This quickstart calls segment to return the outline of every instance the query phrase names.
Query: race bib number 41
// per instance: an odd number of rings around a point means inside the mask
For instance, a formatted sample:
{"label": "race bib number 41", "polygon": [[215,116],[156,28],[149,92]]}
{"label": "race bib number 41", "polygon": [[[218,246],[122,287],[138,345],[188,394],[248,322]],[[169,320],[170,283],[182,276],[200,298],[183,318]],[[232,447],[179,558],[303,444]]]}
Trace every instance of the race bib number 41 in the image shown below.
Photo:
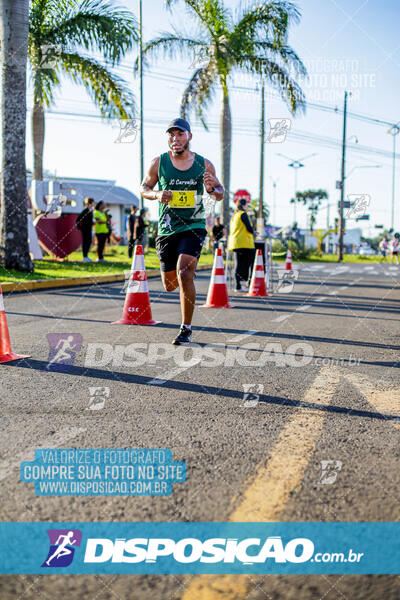
{"label": "race bib number 41", "polygon": [[169,203],[169,207],[176,208],[195,208],[196,192],[194,191],[187,191],[184,190],[180,191],[172,191],[172,198]]}

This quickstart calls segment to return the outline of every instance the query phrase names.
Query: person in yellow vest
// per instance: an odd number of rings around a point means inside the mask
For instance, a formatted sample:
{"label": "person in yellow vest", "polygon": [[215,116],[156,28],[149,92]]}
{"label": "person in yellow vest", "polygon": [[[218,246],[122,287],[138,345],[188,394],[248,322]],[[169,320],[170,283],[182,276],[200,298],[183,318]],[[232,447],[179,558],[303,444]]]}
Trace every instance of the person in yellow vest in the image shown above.
{"label": "person in yellow vest", "polygon": [[97,240],[97,251],[98,257],[97,262],[106,262],[104,259],[104,249],[107,237],[109,233],[107,222],[107,215],[105,211],[105,203],[101,201],[96,204],[94,214],[95,228],[95,232]]}
{"label": "person in yellow vest", "polygon": [[248,291],[248,283],[250,279],[254,260],[255,253],[254,230],[246,211],[247,202],[244,198],[238,201],[237,207],[231,218],[230,225],[230,230],[228,242],[228,250],[235,252],[236,258],[236,266],[235,275],[237,292],[244,292]]}

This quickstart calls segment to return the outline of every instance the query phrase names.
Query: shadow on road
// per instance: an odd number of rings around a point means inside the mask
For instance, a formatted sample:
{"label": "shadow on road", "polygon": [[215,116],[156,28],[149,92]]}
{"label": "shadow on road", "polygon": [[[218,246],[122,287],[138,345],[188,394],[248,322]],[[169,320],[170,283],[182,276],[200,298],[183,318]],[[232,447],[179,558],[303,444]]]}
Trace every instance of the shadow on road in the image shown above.
{"label": "shadow on road", "polygon": [[[167,381],[160,379],[159,385],[154,377],[115,371],[68,365],[68,371],[65,365],[54,365],[50,372],[60,372],[67,376],[75,376],[90,377],[94,379],[111,380],[139,385],[148,385],[152,381],[151,387],[159,387],[184,391],[202,395],[214,395],[219,397],[243,400],[243,392],[219,387],[202,385],[190,382],[171,380]],[[260,395],[259,402],[294,408],[303,407],[325,412],[365,418],[370,418],[383,421],[400,421],[400,415],[384,415],[378,412],[347,408],[333,405],[320,405],[316,403],[290,399],[274,396]],[[11,367],[44,371],[48,365],[47,361],[31,359],[24,359],[7,365]]]}

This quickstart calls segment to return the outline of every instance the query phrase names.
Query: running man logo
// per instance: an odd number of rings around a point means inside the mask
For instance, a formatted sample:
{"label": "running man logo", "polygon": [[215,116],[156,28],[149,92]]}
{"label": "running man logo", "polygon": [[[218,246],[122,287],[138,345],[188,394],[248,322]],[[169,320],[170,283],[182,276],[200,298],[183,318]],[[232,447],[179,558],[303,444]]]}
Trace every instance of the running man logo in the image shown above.
{"label": "running man logo", "polygon": [[74,556],[75,548],[80,546],[82,538],[82,531],[75,529],[51,529],[47,531],[50,543],[49,551],[47,557],[41,567],[47,568],[48,567],[67,567],[72,563]]}
{"label": "running man logo", "polygon": [[82,336],[79,334],[67,333],[55,334],[51,333],[47,335],[50,348],[49,352],[48,363],[45,370],[60,370],[61,367],[66,370],[73,365],[75,358],[75,354],[81,349],[82,343]]}
{"label": "running man logo", "polygon": [[106,398],[108,399],[110,396],[110,387],[99,387],[89,387],[90,397],[89,405],[87,410],[102,410],[104,407]]}
{"label": "running man logo", "polygon": [[38,60],[38,69],[55,69],[58,61],[61,56],[62,52],[62,46],[53,44],[41,44],[40,48]]}
{"label": "running man logo", "polygon": [[342,468],[342,461],[338,460],[321,460],[321,473],[320,478],[318,484],[321,485],[329,485],[335,483],[339,472]]}
{"label": "running man logo", "polygon": [[298,279],[299,272],[297,270],[287,271],[283,269],[277,269],[279,280],[276,287],[275,292],[284,293],[289,293],[293,290],[295,281]]}
{"label": "running man logo", "polygon": [[291,127],[291,120],[286,118],[280,119],[275,118],[271,119],[267,119],[270,127],[270,131],[266,138],[266,143],[283,143],[286,139],[287,134]]}
{"label": "running man logo", "polygon": [[122,119],[119,121],[120,127],[120,131],[117,138],[113,143],[134,143],[137,137],[138,129],[138,124],[135,120],[131,119]]}
{"label": "running man logo", "polygon": [[371,196],[367,194],[348,194],[347,198],[350,203],[350,207],[345,216],[347,219],[358,218],[365,215],[367,207],[371,206],[370,205]]}
{"label": "running man logo", "polygon": [[264,384],[242,384],[244,389],[243,402],[243,407],[254,407],[258,405],[260,397],[260,394],[263,394],[264,388]]}

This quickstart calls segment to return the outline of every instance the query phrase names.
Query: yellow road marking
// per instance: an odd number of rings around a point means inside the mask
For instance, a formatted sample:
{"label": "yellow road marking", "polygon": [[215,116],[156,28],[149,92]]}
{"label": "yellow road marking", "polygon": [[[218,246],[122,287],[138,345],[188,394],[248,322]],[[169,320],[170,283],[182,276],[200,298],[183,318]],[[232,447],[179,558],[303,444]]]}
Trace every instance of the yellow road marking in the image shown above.
{"label": "yellow road marking", "polygon": [[[375,409],[375,410],[383,415],[398,416],[400,420],[400,389],[390,389],[382,390],[374,389],[374,383],[355,373],[345,374],[345,377],[358,388],[361,393]],[[400,430],[400,423],[390,419],[389,423]]]}
{"label": "yellow road marking", "polygon": [[[267,463],[263,462],[258,466],[255,476],[249,481],[240,501],[229,517],[230,522],[269,522],[276,521],[290,494],[300,483],[321,432],[325,415],[323,411],[302,407],[297,409],[279,436]],[[251,580],[250,575],[201,575],[194,577],[182,596],[182,600],[240,600],[246,597]],[[329,405],[339,382],[339,371],[327,368],[323,368],[303,397],[303,401],[324,405]]]}

